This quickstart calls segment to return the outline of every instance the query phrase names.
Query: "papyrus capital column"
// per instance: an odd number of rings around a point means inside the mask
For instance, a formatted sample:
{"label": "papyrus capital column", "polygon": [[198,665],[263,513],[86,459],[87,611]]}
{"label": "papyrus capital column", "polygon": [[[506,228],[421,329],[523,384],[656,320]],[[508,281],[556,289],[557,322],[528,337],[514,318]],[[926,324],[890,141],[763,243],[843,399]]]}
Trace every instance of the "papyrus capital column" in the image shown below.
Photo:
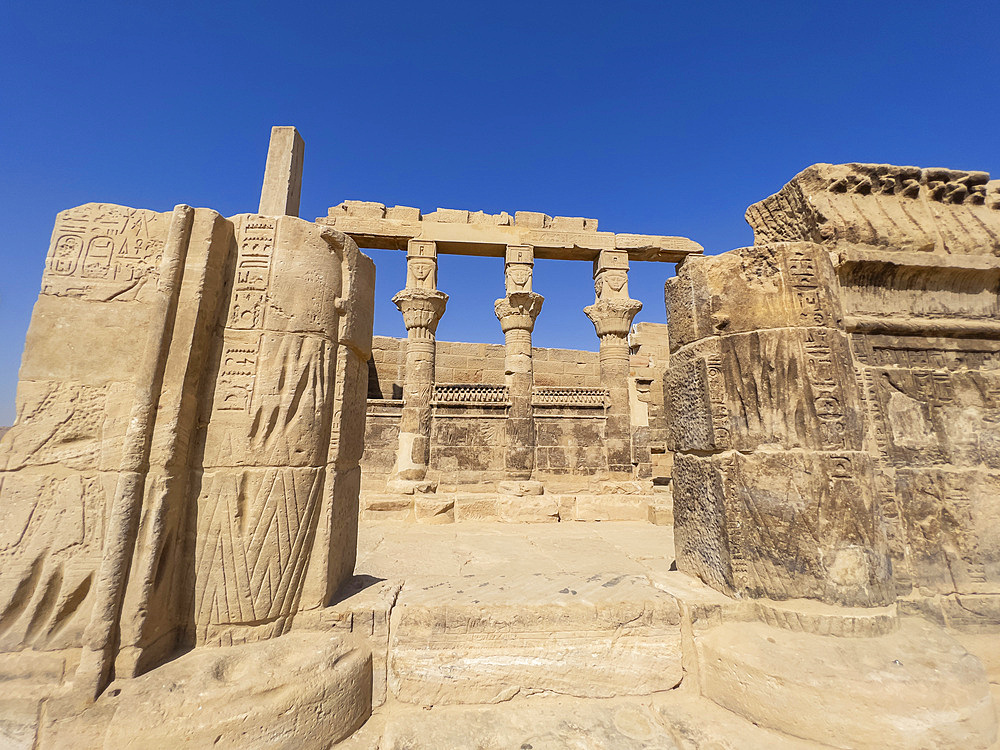
{"label": "papyrus capital column", "polygon": [[436,289],[437,253],[435,242],[411,240],[408,246],[406,287],[391,299],[402,314],[407,332],[406,359],[403,392],[404,405],[400,423],[399,441],[393,479],[420,480],[425,478],[430,454],[431,404],[434,382],[436,342],[434,333],[447,305],[448,295]]}
{"label": "papyrus capital column", "polygon": [[505,458],[505,468],[509,479],[529,479],[534,467],[535,434],[531,402],[533,385],[532,342],[531,336],[535,320],[545,299],[532,291],[533,247],[521,245],[507,247],[505,261],[505,280],[506,296],[495,301],[495,312],[505,336],[505,376],[509,391],[511,404],[508,414],[507,444]]}
{"label": "papyrus capital column", "polygon": [[609,397],[606,431],[609,470],[615,472],[631,472],[631,431],[628,394],[629,356],[628,334],[634,317],[643,308],[640,301],[629,298],[627,282],[628,256],[625,251],[602,250],[594,261],[595,303],[585,308],[584,312],[592,321],[600,341],[600,362],[602,386],[608,391]]}

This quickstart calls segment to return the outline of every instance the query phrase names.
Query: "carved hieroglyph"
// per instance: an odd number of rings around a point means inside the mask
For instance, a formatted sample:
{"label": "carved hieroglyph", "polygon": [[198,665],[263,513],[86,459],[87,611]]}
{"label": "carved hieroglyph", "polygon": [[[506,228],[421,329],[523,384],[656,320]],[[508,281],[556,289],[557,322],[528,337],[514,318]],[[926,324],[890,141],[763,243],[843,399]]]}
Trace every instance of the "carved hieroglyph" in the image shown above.
{"label": "carved hieroglyph", "polygon": [[710,259],[691,259],[666,287],[673,349],[669,385],[674,440],[680,452],[675,469],[678,564],[724,590],[776,598],[807,597],[844,604],[874,605],[905,597],[903,604],[960,628],[1000,623],[1000,502],[1000,319],[1000,191],[985,173],[856,164],[811,166],[776,194],[747,210],[757,245]]}
{"label": "carved hieroglyph", "polygon": [[373,266],[344,234],[294,218],[242,215],[228,221],[212,211],[181,206],[168,214],[91,203],[59,214],[20,372],[17,422],[0,443],[0,650],[43,652],[86,693],[97,694],[112,674],[125,677],[148,670],[178,646],[243,642],[282,634],[298,609],[323,606],[353,568],[367,361],[370,354]]}

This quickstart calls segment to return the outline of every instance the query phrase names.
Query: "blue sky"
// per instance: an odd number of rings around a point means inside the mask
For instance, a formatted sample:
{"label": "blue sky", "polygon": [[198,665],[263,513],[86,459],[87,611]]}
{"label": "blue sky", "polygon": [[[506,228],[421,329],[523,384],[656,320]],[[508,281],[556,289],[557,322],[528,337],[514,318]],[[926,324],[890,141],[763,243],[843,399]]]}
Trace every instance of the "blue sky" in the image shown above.
{"label": "blue sky", "polygon": [[[270,125],[296,124],[307,143],[301,216],[312,219],[346,198],[415,206],[597,217],[603,230],[689,236],[716,253],[752,242],[742,212],[813,162],[871,161],[1000,171],[1000,44],[1000,4],[993,2],[519,2],[277,2],[8,3],[0,17],[0,356],[0,425],[12,422],[18,363],[56,212],[92,200],[166,211],[180,201],[230,214],[256,210]],[[447,257],[442,262],[438,283],[452,298],[438,332],[441,339],[501,341],[491,305],[503,288],[500,260]],[[588,265],[551,261],[538,264],[534,288],[547,298],[536,328],[535,345],[597,349],[593,328],[580,309],[594,300]],[[403,285],[403,255],[374,252],[379,274],[376,333],[403,335],[401,320],[388,298]],[[638,320],[664,321],[662,286],[671,266],[636,263],[630,275],[631,294],[646,303]]]}

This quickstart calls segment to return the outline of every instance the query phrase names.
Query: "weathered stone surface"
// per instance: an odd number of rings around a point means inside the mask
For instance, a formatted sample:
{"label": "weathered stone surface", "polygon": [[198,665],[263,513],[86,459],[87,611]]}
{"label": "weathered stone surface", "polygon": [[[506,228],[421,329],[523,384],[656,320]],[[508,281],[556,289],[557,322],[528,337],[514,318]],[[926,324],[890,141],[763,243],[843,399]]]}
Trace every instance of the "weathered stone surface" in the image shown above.
{"label": "weathered stone surface", "polygon": [[1000,253],[1000,214],[1000,181],[990,182],[989,173],[873,164],[816,164],[804,170],[775,195],[751,206],[745,216],[755,232],[755,244],[802,240],[838,246],[861,245],[891,251],[911,251],[994,256]]}
{"label": "weathered stone surface", "polygon": [[675,466],[676,499],[674,505],[678,567],[725,591],[775,599],[814,598],[850,606],[879,606],[894,600],[888,551],[876,517],[868,511],[874,506],[870,457],[865,453],[836,453],[796,452],[725,453],[709,457],[679,454]]}
{"label": "weathered stone surface", "polygon": [[547,692],[598,697],[646,693],[673,688],[681,680],[679,612],[675,598],[650,590],[644,577],[597,574],[584,581],[574,576],[501,576],[489,582],[478,578],[457,579],[444,586],[404,587],[393,614],[389,686],[399,700],[426,705],[450,703],[487,703],[509,699],[513,694]]}
{"label": "weathered stone surface", "polygon": [[41,729],[41,744],[45,748],[85,750],[109,747],[229,748],[267,747],[286,748],[324,748],[356,731],[371,714],[371,655],[363,643],[316,633],[291,634],[265,643],[212,649],[197,649],[142,677],[114,682],[88,713],[68,719],[50,718]]}
{"label": "weathered stone surface", "polygon": [[[96,203],[59,214],[22,366],[17,422],[0,442],[0,648],[5,676],[38,652],[59,669],[37,669],[30,691],[41,700],[70,689],[74,697],[46,713],[56,721],[102,694],[112,675],[123,680],[157,668],[179,649],[250,642],[283,634],[301,609],[324,606],[353,570],[371,326],[373,267],[347,236],[289,216],[241,215],[228,220],[209,210],[178,206],[170,215]],[[84,714],[96,721],[105,709],[96,705]]]}
{"label": "weathered stone surface", "polygon": [[763,727],[835,747],[865,748],[945,748],[990,747],[997,737],[997,717],[981,662],[933,625],[907,619],[900,631],[877,638],[839,638],[781,631],[759,623],[737,623],[721,626],[697,640],[703,693],[717,703]]}

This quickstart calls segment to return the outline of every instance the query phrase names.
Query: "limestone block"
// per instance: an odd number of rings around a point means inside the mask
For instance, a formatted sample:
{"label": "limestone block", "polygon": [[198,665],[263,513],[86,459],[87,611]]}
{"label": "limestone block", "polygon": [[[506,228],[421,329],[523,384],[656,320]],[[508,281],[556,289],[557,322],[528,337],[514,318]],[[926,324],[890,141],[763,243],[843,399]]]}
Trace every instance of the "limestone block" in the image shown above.
{"label": "limestone block", "polygon": [[848,336],[842,332],[827,328],[789,328],[707,338],[673,353],[665,387],[670,396],[667,411],[671,442],[675,450],[724,450],[730,448],[747,451],[766,446],[828,450],[860,450],[863,442],[863,414],[859,407],[861,395],[853,374]]}
{"label": "limestone block", "polygon": [[73,718],[49,720],[41,732],[43,748],[85,750],[109,747],[232,748],[265,747],[322,749],[352,733],[365,722],[371,712],[372,654],[360,643],[322,633],[295,633],[261,644],[195,650],[140,678],[115,682],[92,708]]}
{"label": "limestone block", "polygon": [[798,451],[745,454],[730,452],[708,457],[679,453],[675,462],[673,504],[677,566],[723,592],[776,599],[807,598],[849,606],[877,606],[892,603],[895,595],[880,516],[873,512],[874,495],[870,457],[864,452],[827,453]]}
{"label": "limestone block", "polygon": [[878,638],[838,638],[779,630],[760,623],[731,623],[711,630],[696,638],[703,695],[758,725],[834,747],[879,750],[883,748],[989,748],[997,737],[997,717],[982,664],[942,631],[918,620],[906,619],[898,631]]}
{"label": "limestone block", "polygon": [[843,315],[837,293],[836,276],[827,249],[817,244],[801,242],[757,245],[706,258],[694,257],[680,266],[676,277],[668,280],[665,285],[671,352],[708,336],[790,327],[838,326]]}
{"label": "limestone block", "polygon": [[544,486],[541,482],[533,481],[503,481],[498,484],[498,490],[500,494],[520,497],[526,495],[539,495],[544,493]]}
{"label": "limestone block", "polygon": [[680,611],[675,598],[650,588],[644,576],[597,574],[583,580],[576,576],[541,575],[499,576],[487,581],[457,579],[450,583],[403,588],[392,616],[389,685],[394,695],[402,701],[424,705],[498,702],[515,695],[547,692],[594,697],[647,694],[675,686],[681,680],[680,651]]}

